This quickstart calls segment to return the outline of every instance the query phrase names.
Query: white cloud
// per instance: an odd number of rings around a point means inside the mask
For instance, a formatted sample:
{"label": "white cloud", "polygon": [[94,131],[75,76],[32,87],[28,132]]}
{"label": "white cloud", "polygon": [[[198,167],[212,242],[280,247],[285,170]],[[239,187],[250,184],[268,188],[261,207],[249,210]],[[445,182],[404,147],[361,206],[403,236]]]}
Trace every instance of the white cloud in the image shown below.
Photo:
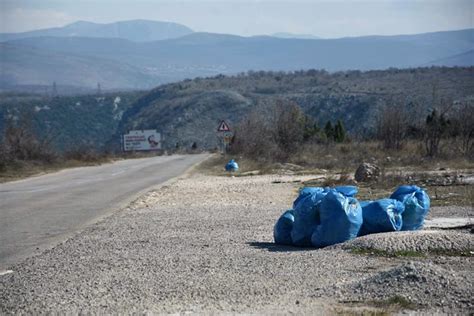
{"label": "white cloud", "polygon": [[3,10],[0,14],[0,32],[21,32],[45,28],[61,26],[75,21],[76,19],[65,13],[59,11],[47,9],[33,9],[15,8],[10,10]]}

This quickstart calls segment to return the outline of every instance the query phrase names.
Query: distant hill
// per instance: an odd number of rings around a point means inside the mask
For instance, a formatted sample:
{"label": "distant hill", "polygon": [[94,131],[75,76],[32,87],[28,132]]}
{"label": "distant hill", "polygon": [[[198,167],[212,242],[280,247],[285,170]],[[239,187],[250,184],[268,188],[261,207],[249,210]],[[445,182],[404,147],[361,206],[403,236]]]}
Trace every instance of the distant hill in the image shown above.
{"label": "distant hill", "polygon": [[[0,59],[1,72],[0,81],[24,85],[31,84],[42,84],[49,85],[53,81],[61,83],[65,79],[69,85],[95,87],[99,81],[106,86],[129,88],[147,88],[160,84],[190,78],[214,76],[220,74],[235,74],[248,71],[294,71],[308,69],[325,69],[329,71],[360,70],[372,70],[392,68],[404,68],[425,66],[437,60],[436,65],[463,66],[474,65],[473,61],[468,59],[445,59],[474,50],[474,29],[467,30],[396,36],[375,36],[337,39],[284,39],[267,36],[245,37],[221,34],[203,33],[194,33],[177,38],[148,42],[137,42],[116,38],[67,37],[41,37],[12,40],[5,43],[10,48],[3,53],[7,57]],[[74,59],[74,63],[66,63],[67,55]]]}
{"label": "distant hill", "polygon": [[[439,100],[465,100],[474,98],[474,67],[462,68],[431,67],[404,70],[394,69],[368,72],[354,71],[331,73],[318,70],[298,71],[289,73],[277,72],[254,72],[232,76],[219,75],[211,78],[198,78],[160,86],[145,92],[119,92],[96,95],[48,97],[15,93],[0,93],[0,132],[8,118],[21,117],[21,113],[31,113],[40,137],[53,136],[54,145],[61,149],[70,149],[84,145],[103,150],[107,143],[119,148],[120,135],[131,129],[158,129],[165,136],[164,147],[174,148],[177,142],[184,147],[190,147],[193,142],[197,142],[199,148],[214,148],[217,143],[216,128],[221,119],[227,120],[232,130],[245,115],[253,111],[264,112],[271,123],[275,104],[280,100],[288,100],[296,103],[322,127],[329,120],[333,121],[341,119],[350,134],[355,137],[373,132],[379,110],[382,106],[389,105],[407,109],[413,122],[424,121],[433,105],[433,90]],[[58,85],[58,90],[63,90],[64,86]]]}
{"label": "distant hill", "polygon": [[2,53],[0,60],[0,66],[2,70],[0,77],[0,89],[23,84],[49,86],[54,82],[63,85],[73,85],[79,87],[95,88],[99,82],[105,89],[139,89],[145,87],[149,88],[157,84],[157,80],[139,68],[124,62],[120,62],[116,60],[98,57],[57,52],[36,49],[32,47],[21,47],[0,42],[0,49]]}
{"label": "distant hill", "polygon": [[179,37],[190,34],[194,31],[183,25],[175,23],[143,20],[131,20],[105,24],[94,23],[90,22],[82,21],[77,22],[61,27],[45,29],[19,33],[0,33],[0,41],[5,41],[24,38],[41,37],[82,37],[105,38],[116,38],[125,39],[138,42],[161,40]]}
{"label": "distant hill", "polygon": [[445,58],[430,62],[428,65],[438,66],[442,65],[451,66],[469,66],[474,64],[474,50],[470,50],[470,51]]}
{"label": "distant hill", "polygon": [[360,72],[360,71],[339,72],[332,74],[324,71],[310,70],[291,73],[269,72],[255,72],[247,75],[229,76],[218,76],[211,78],[190,80],[158,87],[136,101],[124,114],[116,136],[130,129],[159,129],[165,136],[165,147],[173,148],[177,142],[186,148],[195,142],[201,147],[211,148],[217,145],[216,127],[221,120],[227,120],[232,130],[241,119],[252,111],[267,113],[268,119],[271,122],[275,104],[280,100],[292,101],[297,104],[322,127],[329,120],[334,121],[341,119],[351,135],[362,135],[374,132],[377,116],[381,108],[386,105],[404,108],[408,111],[413,124],[423,122],[433,106],[433,88],[440,100],[466,100],[474,97],[474,67],[466,68],[447,68],[443,67]]}
{"label": "distant hill", "polygon": [[105,144],[115,133],[123,114],[143,93],[139,92],[116,92],[111,94],[74,96],[46,97],[39,95],[35,95],[19,93],[0,93],[0,136],[9,119],[13,120],[31,117],[31,125],[37,133],[39,139],[51,139],[54,147],[59,150],[68,150],[80,148],[84,146],[97,150],[103,150]]}
{"label": "distant hill", "polygon": [[279,33],[274,33],[270,35],[273,37],[290,39],[320,39],[322,38],[309,34],[297,34],[282,32],[277,32]]}

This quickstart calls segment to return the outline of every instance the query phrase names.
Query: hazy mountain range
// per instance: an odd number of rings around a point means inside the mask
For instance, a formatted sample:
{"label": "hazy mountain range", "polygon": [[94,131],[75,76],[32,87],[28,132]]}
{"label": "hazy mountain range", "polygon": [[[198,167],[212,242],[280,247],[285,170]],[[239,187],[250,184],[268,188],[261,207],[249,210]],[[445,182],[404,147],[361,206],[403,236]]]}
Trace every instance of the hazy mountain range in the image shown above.
{"label": "hazy mountain range", "polygon": [[304,69],[323,69],[334,71],[354,69],[359,70],[385,69],[391,67],[402,68],[432,65],[443,66],[474,66],[474,29],[431,33],[415,35],[385,36],[372,36],[336,39],[316,39],[288,34],[275,34],[271,36],[244,37],[232,35],[195,32],[180,24],[137,20],[107,24],[99,24],[87,22],[77,22],[64,27],[13,34],[0,34],[1,66],[0,88],[24,85],[50,85],[54,82],[63,85],[94,88],[99,82],[104,89],[142,89],[187,78],[211,76],[218,74],[232,74],[253,70],[292,71]]}
{"label": "hazy mountain range", "polygon": [[320,39],[322,38],[309,34],[298,34],[283,32],[277,32],[279,33],[274,33],[270,35],[273,37],[281,38],[303,39]]}
{"label": "hazy mountain range", "polygon": [[143,20],[133,20],[104,24],[83,21],[79,21],[62,27],[52,28],[26,32],[18,33],[0,33],[0,41],[4,41],[16,39],[36,37],[82,37],[105,38],[120,38],[139,42],[160,40],[179,37],[193,33],[193,30],[183,25],[170,22],[166,22]]}

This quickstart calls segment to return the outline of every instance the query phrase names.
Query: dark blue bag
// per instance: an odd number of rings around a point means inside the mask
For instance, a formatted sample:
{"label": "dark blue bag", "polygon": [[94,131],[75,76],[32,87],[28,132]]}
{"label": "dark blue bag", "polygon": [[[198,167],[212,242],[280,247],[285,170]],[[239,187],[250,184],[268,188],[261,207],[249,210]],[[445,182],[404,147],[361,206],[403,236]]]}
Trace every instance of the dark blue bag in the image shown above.
{"label": "dark blue bag", "polygon": [[363,203],[361,202],[363,218],[363,223],[359,233],[359,236],[376,233],[388,232],[401,230],[403,221],[402,218],[402,214],[405,209],[404,204],[397,200],[393,199],[381,199],[368,203]]}
{"label": "dark blue bag", "polygon": [[335,190],[330,190],[322,200],[319,207],[320,221],[320,225],[317,226],[311,238],[312,245],[316,247],[320,248],[339,243],[355,238],[357,236],[363,221],[361,207],[357,199],[351,197],[347,197]]}
{"label": "dark blue bag", "polygon": [[292,245],[291,232],[293,228],[294,218],[293,210],[289,210],[284,212],[282,216],[279,218],[274,227],[274,240],[276,244],[287,245]]}
{"label": "dark blue bag", "polygon": [[405,185],[397,188],[397,190],[391,195],[390,199],[395,199],[403,203],[405,207],[405,210],[402,214],[403,222],[401,231],[413,230],[417,230],[423,228],[424,220],[430,209],[430,199],[427,193],[422,189],[417,186],[413,185],[411,186]]}

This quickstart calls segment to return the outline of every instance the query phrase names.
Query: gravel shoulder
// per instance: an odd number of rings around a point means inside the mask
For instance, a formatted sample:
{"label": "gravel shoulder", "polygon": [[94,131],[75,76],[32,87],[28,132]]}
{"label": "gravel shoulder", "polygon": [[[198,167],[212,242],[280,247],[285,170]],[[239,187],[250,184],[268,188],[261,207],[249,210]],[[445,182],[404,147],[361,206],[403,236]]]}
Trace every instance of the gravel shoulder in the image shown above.
{"label": "gravel shoulder", "polygon": [[[280,314],[313,314],[358,313],[362,311],[401,311],[398,307],[375,305],[371,302],[383,302],[393,297],[402,296],[414,304],[414,312],[440,312],[468,314],[474,312],[472,256],[391,257],[354,253],[350,247],[335,246],[319,250],[277,246],[273,242],[273,225],[282,212],[290,206],[297,193],[299,183],[315,176],[287,176],[271,175],[247,177],[220,177],[195,174],[179,179],[143,196],[125,208],[80,232],[73,237],[53,248],[8,268],[14,272],[0,276],[0,314],[19,313],[149,313],[168,314],[183,313],[226,314],[233,313]],[[457,232],[449,240],[455,242],[462,240],[472,247],[472,234]],[[408,246],[417,243],[410,237],[406,237]]]}

